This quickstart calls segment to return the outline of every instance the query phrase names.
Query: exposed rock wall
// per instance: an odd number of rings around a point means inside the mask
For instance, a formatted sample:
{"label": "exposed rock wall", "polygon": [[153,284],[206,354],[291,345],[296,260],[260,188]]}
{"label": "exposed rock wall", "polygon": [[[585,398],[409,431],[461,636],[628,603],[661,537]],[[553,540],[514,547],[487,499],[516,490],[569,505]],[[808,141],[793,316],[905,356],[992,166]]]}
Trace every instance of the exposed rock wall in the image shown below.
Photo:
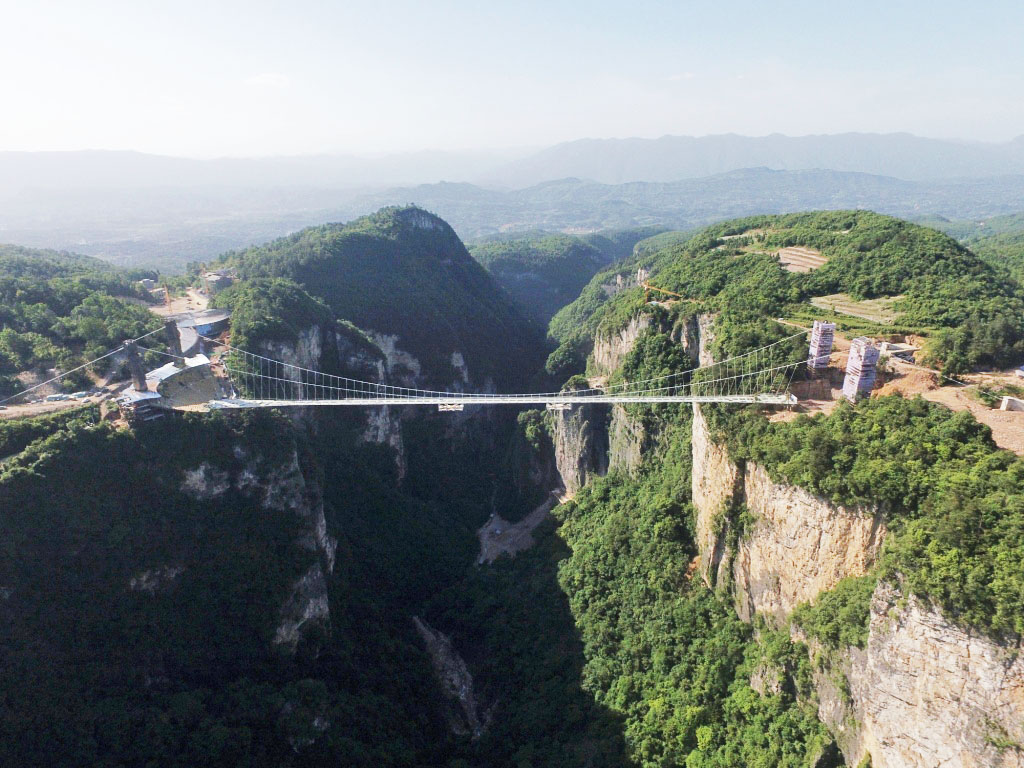
{"label": "exposed rock wall", "polygon": [[[799,603],[811,600],[819,593],[832,588],[841,579],[865,574],[877,556],[887,530],[878,509],[847,508],[790,485],[774,483],[765,469],[750,461],[742,469],[730,460],[724,447],[715,444],[699,405],[694,406],[692,447],[693,460],[692,493],[702,576],[708,585],[722,584],[731,576],[738,615],[748,622],[758,613],[782,623]],[[732,516],[744,504],[753,526],[730,537],[730,527],[738,523]],[[728,551],[729,540],[735,541],[735,551]]]}
{"label": "exposed rock wall", "polygon": [[726,449],[713,441],[700,405],[695,403],[693,407],[691,492],[696,515],[696,541],[700,558],[700,571],[705,584],[712,587],[727,580],[729,559],[726,555],[728,512],[735,500],[742,497],[742,477],[738,467],[729,459]]}
{"label": "exposed rock wall", "polygon": [[752,462],[747,462],[743,477],[743,499],[755,522],[739,540],[733,570],[737,610],[742,619],[750,621],[755,613],[772,616],[779,622],[784,621],[799,603],[813,600],[818,594],[835,586],[841,579],[865,574],[876,559],[886,532],[881,513],[877,509],[849,508],[835,505],[802,489],[773,482],[765,469]]}
{"label": "exposed rock wall", "polygon": [[1024,655],[1021,641],[1002,642],[952,624],[935,608],[913,597],[904,597],[896,587],[881,581],[872,598],[869,638],[865,650],[849,649],[841,665],[848,681],[849,695],[838,694],[831,679],[819,680],[820,699],[819,716],[833,730],[849,764],[856,766],[869,752],[874,768],[979,768],[986,766],[1021,768],[1024,764]]}
{"label": "exposed rock wall", "polygon": [[432,627],[419,617],[414,616],[413,621],[430,657],[435,676],[446,698],[458,707],[449,707],[445,714],[452,732],[458,735],[469,735],[474,742],[484,733],[490,721],[490,712],[481,712],[474,691],[473,679],[464,660],[454,648],[449,637]]}
{"label": "exposed rock wall", "polygon": [[554,412],[553,440],[556,466],[563,486],[568,494],[574,494],[587,483],[590,478],[606,473],[608,466],[607,460],[608,448],[607,407],[588,404],[574,407],[569,410]]}
{"label": "exposed rock wall", "polygon": [[646,446],[646,434],[642,424],[630,417],[621,404],[616,404],[612,407],[609,429],[609,450],[608,469],[633,473],[637,471],[643,459],[643,451]]}
{"label": "exposed rock wall", "polygon": [[697,328],[698,348],[697,361],[700,366],[706,366],[711,365],[715,362],[714,357],[711,351],[711,346],[714,341],[713,322],[714,324],[715,315],[708,313],[702,313],[697,316]]}
{"label": "exposed rock wall", "polygon": [[714,339],[712,328],[715,316],[710,313],[700,313],[688,317],[675,328],[672,336],[673,340],[679,343],[697,366],[711,365],[714,361],[710,346]]}
{"label": "exposed rock wall", "polygon": [[[279,623],[275,630],[274,643],[294,650],[306,626],[312,622],[328,623],[330,619],[326,576],[334,570],[337,541],[328,534],[320,487],[303,472],[297,450],[293,449],[286,462],[268,467],[260,457],[250,455],[240,446],[236,446],[235,456],[241,463],[240,468],[225,469],[213,467],[206,462],[183,473],[179,488],[195,500],[214,499],[232,490],[257,498],[262,508],[270,513],[285,513],[297,516],[302,522],[297,543],[313,555],[309,567],[294,583],[289,594],[279,609]],[[148,590],[151,585],[154,591],[169,578],[167,568],[149,574],[140,574],[133,579],[132,589]]]}
{"label": "exposed rock wall", "polygon": [[639,314],[631,319],[625,327],[615,333],[600,334],[595,337],[592,355],[592,364],[595,372],[601,375],[609,375],[617,369],[632,349],[641,333],[651,326],[651,316],[647,314]]}

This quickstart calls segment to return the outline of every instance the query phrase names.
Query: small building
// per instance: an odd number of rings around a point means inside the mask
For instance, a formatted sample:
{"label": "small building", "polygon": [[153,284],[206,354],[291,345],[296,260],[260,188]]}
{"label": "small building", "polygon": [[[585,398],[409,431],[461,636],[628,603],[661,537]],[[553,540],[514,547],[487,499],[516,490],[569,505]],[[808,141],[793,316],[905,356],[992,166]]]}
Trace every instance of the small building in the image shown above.
{"label": "small building", "polygon": [[852,341],[848,361],[843,387],[843,396],[851,402],[855,402],[860,398],[870,393],[874,386],[877,373],[876,368],[880,352],[871,339],[867,337],[858,337]]}
{"label": "small building", "polygon": [[146,278],[138,281],[138,285],[140,285],[143,289],[147,291],[151,291],[157,288],[157,282],[152,279]]}
{"label": "small building", "polygon": [[1024,378],[1024,366],[1022,366],[1015,369],[1015,375],[1019,378]]}
{"label": "small building", "polygon": [[235,277],[232,273],[225,271],[206,271],[202,276],[208,295],[213,296],[233,284]]}
{"label": "small building", "polygon": [[161,418],[168,409],[201,404],[222,395],[210,366],[210,360],[203,354],[185,358],[184,364],[170,362],[145,374],[146,391],[138,391],[134,385],[125,390],[117,399],[118,406],[126,419],[133,423]]}
{"label": "small building", "polygon": [[891,342],[883,342],[879,345],[881,354],[885,354],[909,362],[913,362],[915,354],[920,348],[905,343]]}

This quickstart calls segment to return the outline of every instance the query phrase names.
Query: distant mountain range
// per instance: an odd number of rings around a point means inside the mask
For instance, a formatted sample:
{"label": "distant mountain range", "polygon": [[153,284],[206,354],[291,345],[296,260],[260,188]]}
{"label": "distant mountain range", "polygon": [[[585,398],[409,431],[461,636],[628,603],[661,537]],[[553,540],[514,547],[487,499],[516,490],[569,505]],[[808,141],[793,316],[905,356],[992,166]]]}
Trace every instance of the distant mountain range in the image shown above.
{"label": "distant mountain range", "polygon": [[749,137],[732,134],[699,137],[667,136],[657,139],[585,139],[559,144],[495,169],[489,180],[516,188],[554,179],[577,177],[613,184],[636,181],[663,182],[714,175],[748,167],[765,167],[777,170],[825,169],[876,174],[909,180],[928,180],[1024,173],[1024,136],[1003,144],[977,143],[924,138],[904,133],[886,134],[850,133],[793,137],[777,134],[761,137]]}
{"label": "distant mountain range", "polygon": [[940,216],[950,219],[980,219],[1024,210],[1024,174],[935,181],[910,181],[870,174],[824,170],[781,171],[755,168],[678,181],[611,184],[568,178],[515,190],[488,188],[467,183],[439,183],[366,192],[312,188],[261,190],[222,189],[80,190],[58,194],[40,191],[12,198],[0,207],[0,241],[36,247],[64,248],[105,258],[122,265],[157,267],[166,271],[181,269],[188,260],[207,260],[221,252],[278,237],[313,224],[346,221],[384,206],[414,203],[445,218],[464,240],[511,231],[545,230],[578,233],[637,227],[686,229],[737,216],[807,210],[864,208],[911,219]]}
{"label": "distant mountain range", "polygon": [[523,188],[563,178],[577,178],[612,184],[640,181],[667,182],[703,177],[753,167],[787,170],[823,169],[876,174],[909,180],[918,180],[1024,174],[1024,135],[1006,143],[980,143],[924,138],[903,133],[889,134],[848,133],[831,135],[746,137],[732,134],[699,137],[667,136],[657,139],[584,139],[558,144],[540,151],[516,150],[456,152],[428,151],[368,157],[329,155],[253,158],[189,159],[120,151],[44,152],[0,152],[0,199],[31,189],[59,190],[101,188],[216,187],[268,188],[289,187],[354,188],[459,181],[506,188]]}

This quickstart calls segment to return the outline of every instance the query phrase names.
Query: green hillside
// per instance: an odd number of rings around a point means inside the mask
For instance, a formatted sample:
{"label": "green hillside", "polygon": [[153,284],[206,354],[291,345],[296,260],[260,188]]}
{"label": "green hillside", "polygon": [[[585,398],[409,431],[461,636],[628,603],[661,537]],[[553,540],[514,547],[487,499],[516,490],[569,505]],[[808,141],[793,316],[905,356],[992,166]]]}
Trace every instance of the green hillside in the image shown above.
{"label": "green hillside", "polygon": [[[127,338],[139,336],[159,326],[159,322],[141,303],[150,296],[134,283],[142,275],[116,269],[97,259],[69,253],[0,245],[0,395],[13,393],[21,389],[12,377],[22,371],[43,371],[54,366],[67,369],[98,356]],[[75,388],[87,381],[81,376],[66,383]]]}
{"label": "green hillside", "polygon": [[[594,278],[577,301],[560,311],[552,320],[548,333],[561,344],[548,363],[553,372],[580,366],[588,337],[602,322],[613,325],[641,308],[642,292],[637,287],[609,297],[601,287],[617,274],[630,275],[639,265],[649,269],[653,283],[703,303],[711,311],[725,310],[724,333],[729,334],[729,318],[791,314],[828,317],[808,304],[811,298],[843,293],[852,301],[889,298],[898,318],[893,324],[873,325],[842,314],[831,317],[844,327],[881,333],[917,333],[930,336],[929,355],[948,372],[962,372],[977,366],[1007,366],[1024,358],[1024,290],[954,239],[925,227],[863,210],[751,217],[710,226],[685,243],[636,257]],[[826,262],[809,273],[790,272],[781,267],[774,254],[792,246],[818,251]]]}
{"label": "green hillside", "polygon": [[330,307],[337,317],[368,331],[398,336],[397,346],[419,358],[427,379],[437,386],[448,385],[458,377],[452,363],[452,353],[462,353],[475,386],[482,386],[486,380],[515,380],[525,375],[523,361],[531,358],[534,334],[513,304],[469,253],[452,229],[439,218],[416,207],[388,208],[346,224],[331,224],[309,228],[270,243],[226,255],[221,261],[236,268],[241,279],[288,278]]}
{"label": "green hillside", "polygon": [[545,325],[556,312],[577,297],[580,291],[601,267],[628,257],[637,242],[656,233],[657,229],[611,231],[578,236],[543,232],[505,236],[494,236],[469,245],[470,254],[487,269],[527,316]]}

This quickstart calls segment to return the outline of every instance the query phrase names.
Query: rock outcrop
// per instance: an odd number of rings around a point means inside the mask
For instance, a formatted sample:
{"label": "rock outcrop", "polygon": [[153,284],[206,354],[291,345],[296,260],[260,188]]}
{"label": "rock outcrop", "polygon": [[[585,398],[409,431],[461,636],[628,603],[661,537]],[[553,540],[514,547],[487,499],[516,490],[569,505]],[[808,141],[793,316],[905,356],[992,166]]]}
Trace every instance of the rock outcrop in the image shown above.
{"label": "rock outcrop", "polygon": [[445,716],[453,733],[469,737],[475,741],[484,733],[490,721],[490,712],[481,713],[474,691],[473,679],[464,660],[454,648],[449,637],[432,627],[419,617],[413,616],[413,622],[424,643],[437,679],[446,698],[455,705],[446,709]]}
{"label": "rock outcrop", "polygon": [[636,472],[639,468],[643,458],[643,452],[647,444],[647,436],[642,423],[630,417],[625,408],[620,404],[616,404],[612,406],[609,430],[609,444],[608,467],[610,471],[623,471],[631,474]]}
{"label": "rock outcrop", "polygon": [[[301,522],[296,544],[311,553],[310,563],[306,570],[293,584],[289,594],[279,609],[279,620],[273,640],[275,644],[294,651],[307,625],[316,622],[326,626],[330,618],[326,575],[334,570],[337,542],[328,533],[321,492],[318,484],[303,472],[297,449],[293,448],[285,461],[269,464],[260,456],[251,455],[241,446],[236,446],[234,454],[239,466],[219,468],[205,462],[195,469],[184,471],[179,488],[196,500],[214,499],[232,490],[258,500],[260,508],[269,513],[282,513],[296,516]],[[136,575],[129,587],[134,590],[152,593],[181,574],[181,567],[162,566]]]}
{"label": "rock outcrop", "polygon": [[875,768],[978,768],[985,767],[1020,768],[1024,765],[1024,657],[1021,639],[1002,642],[956,625],[944,617],[939,609],[913,597],[905,597],[895,586],[880,581],[872,598],[869,636],[865,650],[848,649],[839,665],[846,677],[848,691],[838,692],[832,675],[819,675],[819,716],[833,731],[849,765],[857,765],[869,754]]}
{"label": "rock outcrop", "polygon": [[600,375],[609,375],[617,369],[631,350],[642,332],[651,326],[652,320],[650,314],[638,314],[629,321],[626,326],[616,332],[599,334],[595,337],[591,360],[594,371]]}
{"label": "rock outcrop", "polygon": [[[748,622],[758,613],[782,623],[799,603],[813,600],[820,592],[833,588],[843,578],[865,574],[878,555],[886,530],[878,508],[845,508],[794,486],[774,482],[764,468],[751,461],[740,467],[730,460],[724,447],[715,444],[699,405],[694,406],[692,447],[693,455],[692,493],[697,515],[696,525],[702,576],[709,585],[723,584],[731,578],[738,615]],[[752,523],[743,531],[729,531],[739,523],[735,515],[743,507]]]}
{"label": "rock outcrop", "polygon": [[743,474],[743,497],[747,511],[755,521],[739,540],[733,570],[737,610],[742,619],[750,621],[755,613],[771,616],[778,622],[784,621],[799,603],[811,601],[820,593],[834,587],[841,579],[865,574],[877,558],[886,530],[880,511],[870,508],[851,508],[835,505],[802,489],[772,481],[765,469],[749,461]]}
{"label": "rock outcrop", "polygon": [[729,561],[726,557],[726,537],[729,512],[734,502],[743,496],[743,479],[738,467],[730,460],[726,448],[717,444],[711,437],[709,429],[699,404],[693,404],[692,451],[692,468],[691,483],[692,500],[696,515],[696,539],[700,560],[699,570],[706,585],[710,587],[727,582]]}
{"label": "rock outcrop", "polygon": [[607,458],[608,454],[607,407],[587,404],[562,411],[555,411],[553,421],[553,438],[556,466],[563,486],[568,494],[574,494],[593,477],[605,474],[608,467]]}

